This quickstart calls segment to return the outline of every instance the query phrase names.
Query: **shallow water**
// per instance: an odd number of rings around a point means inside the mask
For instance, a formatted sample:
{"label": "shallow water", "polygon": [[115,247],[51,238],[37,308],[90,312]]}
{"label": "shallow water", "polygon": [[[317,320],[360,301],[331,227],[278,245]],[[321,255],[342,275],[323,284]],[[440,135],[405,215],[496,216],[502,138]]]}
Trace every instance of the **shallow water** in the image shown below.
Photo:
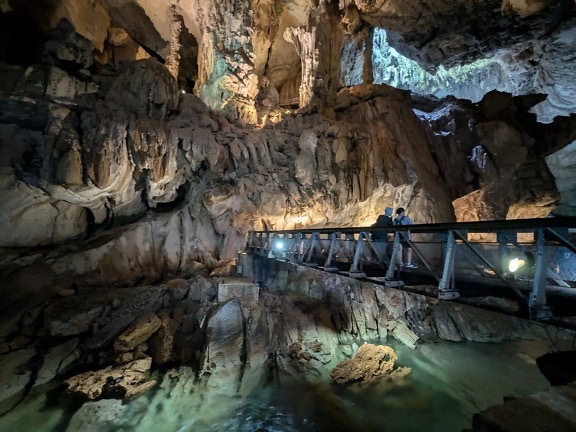
{"label": "shallow water", "polygon": [[305,383],[285,382],[264,387],[243,400],[225,395],[200,405],[191,401],[204,399],[200,391],[196,391],[192,384],[184,391],[177,394],[171,389],[162,386],[126,405],[114,400],[106,408],[111,415],[88,415],[89,422],[68,424],[73,413],[70,405],[65,406],[44,394],[30,399],[9,414],[0,419],[0,431],[51,431],[76,430],[84,432],[129,431],[189,431],[200,432],[235,431],[239,432],[354,431],[410,432],[414,431],[439,432],[460,431],[471,426],[472,415],[494,404],[501,403],[504,396],[522,396],[547,389],[548,384],[529,357],[521,353],[525,350],[522,344],[459,344],[443,342],[436,344],[424,345],[415,350],[397,344],[393,345],[398,355],[398,365],[412,367],[412,372],[401,385],[390,386],[382,385],[362,389],[338,386],[330,383]]}
{"label": "shallow water", "polygon": [[213,425],[210,431],[229,430],[244,432],[259,430],[284,432],[299,431],[356,431],[409,432],[415,431],[438,432],[459,431],[470,427],[473,414],[503,401],[503,396],[523,396],[549,388],[548,382],[543,378],[535,365],[513,345],[497,344],[464,344],[442,343],[431,345],[425,345],[414,351],[402,345],[394,345],[399,359],[398,365],[412,367],[412,372],[402,386],[381,389],[371,388],[361,391],[334,385],[314,386],[297,385],[270,387],[249,399],[236,416]]}

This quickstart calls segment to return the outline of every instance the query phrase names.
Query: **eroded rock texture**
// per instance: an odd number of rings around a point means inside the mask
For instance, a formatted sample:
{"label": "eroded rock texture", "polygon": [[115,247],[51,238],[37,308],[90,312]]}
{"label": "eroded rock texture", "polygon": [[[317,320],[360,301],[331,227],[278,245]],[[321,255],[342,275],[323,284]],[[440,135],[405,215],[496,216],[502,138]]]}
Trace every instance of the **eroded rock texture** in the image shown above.
{"label": "eroded rock texture", "polygon": [[[407,94],[383,87],[361,88],[342,92],[335,101],[335,120],[317,114],[288,118],[263,129],[240,129],[212,112],[194,95],[179,94],[173,76],[154,59],[127,63],[117,76],[94,76],[78,88],[76,78],[53,65],[47,72],[60,74],[62,85],[47,96],[53,83],[49,74],[47,88],[42,69],[7,67],[6,74],[13,79],[6,84],[1,130],[3,159],[2,247],[33,247],[86,239],[74,247],[42,252],[32,260],[47,263],[55,279],[70,274],[85,275],[94,283],[132,283],[140,279],[157,280],[165,274],[191,270],[194,260],[213,269],[221,259],[234,258],[248,228],[287,228],[305,225],[365,225],[372,222],[384,204],[409,207],[417,222],[451,220],[454,214],[441,177],[427,145],[425,130],[411,110]],[[8,254],[8,264],[21,254],[16,251]],[[36,101],[28,96],[38,88]],[[103,228],[117,226],[113,231],[101,232]]]}
{"label": "eroded rock texture", "polygon": [[385,376],[389,378],[408,375],[410,372],[410,368],[400,368],[394,369],[395,363],[397,358],[396,354],[392,348],[388,346],[379,346],[371,344],[363,344],[353,358],[338,364],[331,372],[331,376],[337,383],[342,384],[358,382],[363,383],[369,383],[380,380]]}
{"label": "eroded rock texture", "polygon": [[[83,290],[74,295],[57,300],[39,301],[34,307],[14,308],[0,327],[0,368],[3,385],[0,392],[0,409],[4,412],[15,406],[34,388],[66,380],[70,391],[88,398],[129,398],[156,385],[157,392],[148,403],[159,408],[135,413],[130,421],[145,421],[141,415],[165,415],[167,424],[172,424],[171,411],[160,407],[167,394],[189,398],[186,407],[205,408],[223,396],[238,400],[238,395],[247,395],[266,379],[329,380],[331,371],[341,362],[352,358],[360,348],[360,364],[352,362],[349,378],[354,381],[363,377],[370,382],[376,373],[392,371],[395,356],[387,349],[365,352],[363,340],[383,345],[389,337],[412,347],[416,344],[440,340],[490,342],[518,339],[547,339],[547,327],[510,316],[447,302],[439,303],[423,296],[315,271],[279,266],[267,282],[267,289],[249,289],[251,282],[245,279],[197,277],[173,280],[160,286],[141,286],[124,289]],[[397,378],[410,379],[406,369],[397,369],[383,377],[392,388]],[[573,341],[573,332],[559,331],[554,338],[559,348]],[[242,288],[243,295],[230,295],[235,288]],[[160,375],[156,371],[167,366],[173,368]],[[379,356],[384,356],[389,363],[382,367]]]}
{"label": "eroded rock texture", "polygon": [[[415,112],[408,93],[370,84],[379,66],[372,52],[378,32],[385,27],[391,44],[429,68],[454,65],[505,50],[520,50],[544,33],[539,45],[556,66],[569,57],[572,3],[558,6],[546,1],[525,3],[513,1],[433,2],[292,1],[279,4],[266,1],[218,2],[183,0],[162,4],[141,0],[88,1],[48,0],[42,9],[21,0],[2,2],[2,25],[0,108],[0,222],[1,270],[14,285],[7,297],[12,300],[28,294],[25,288],[52,294],[77,288],[73,284],[132,285],[163,280],[182,273],[191,275],[224,267],[234,258],[248,229],[338,225],[370,225],[385,206],[404,206],[416,223],[545,215],[561,198],[559,213],[573,214],[573,182],[569,163],[574,137],[574,118],[559,118],[547,128],[539,128],[525,112],[542,100],[485,98],[478,107],[456,102],[438,112],[441,104]],[[544,81],[572,100],[564,69],[543,67]],[[340,68],[362,47],[361,57],[354,58],[349,71],[365,85],[344,88]],[[523,61],[530,63],[535,57],[527,52]],[[402,64],[391,68],[402,73]]]}
{"label": "eroded rock texture", "polygon": [[[534,109],[541,118],[551,121],[555,115],[565,115],[574,111],[574,88],[570,72],[575,65],[571,53],[575,44],[574,19],[574,2],[570,0],[511,1],[507,0],[366,1],[358,0],[312,2],[295,0],[278,4],[270,1],[212,2],[201,0],[176,0],[161,4],[145,0],[105,0],[78,3],[71,0],[48,0],[42,13],[22,0],[10,0],[3,10],[7,15],[7,37],[20,38],[19,32],[26,31],[18,20],[28,20],[35,32],[49,30],[64,19],[94,45],[100,62],[106,63],[152,55],[165,62],[184,90],[195,88],[207,105],[226,114],[230,118],[249,123],[257,122],[264,106],[260,103],[271,89],[285,106],[295,105],[305,109],[320,101],[329,106],[331,97],[340,85],[337,78],[340,65],[357,63],[352,69],[362,69],[355,84],[381,82],[417,88],[423,79],[434,81],[434,77],[412,77],[405,64],[393,64],[380,57],[388,57],[388,50],[380,50],[383,31],[391,47],[417,62],[426,72],[450,71],[434,84],[428,85],[426,91],[434,95],[451,94],[478,100],[489,90],[498,89],[520,95],[535,92],[546,93],[550,98]],[[17,57],[21,55],[6,47],[8,54]],[[454,82],[443,90],[445,79]],[[355,44],[359,50],[350,49]]]}
{"label": "eroded rock texture", "polygon": [[478,105],[456,100],[446,101],[415,100],[415,112],[421,120],[430,126],[429,130],[432,153],[439,167],[453,202],[457,220],[464,221],[545,217],[560,204],[557,210],[572,215],[571,209],[563,207],[570,200],[568,191],[574,184],[565,167],[571,167],[570,157],[566,157],[575,138],[573,117],[560,119],[548,125],[537,123],[534,115],[528,111],[540,99],[536,97],[513,98],[509,95],[491,91]]}

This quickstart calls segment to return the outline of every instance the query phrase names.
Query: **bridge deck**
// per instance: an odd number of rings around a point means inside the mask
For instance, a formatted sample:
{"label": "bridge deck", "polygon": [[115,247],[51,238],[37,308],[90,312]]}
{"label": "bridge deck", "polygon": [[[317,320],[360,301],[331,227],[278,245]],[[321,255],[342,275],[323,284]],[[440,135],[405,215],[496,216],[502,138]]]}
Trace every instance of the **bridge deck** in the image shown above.
{"label": "bridge deck", "polygon": [[[565,316],[576,316],[576,248],[572,239],[576,228],[576,217],[466,223],[415,225],[396,227],[327,228],[277,231],[255,231],[248,234],[244,252],[284,261],[314,267],[324,271],[367,280],[386,286],[397,287],[446,300],[465,302],[472,300],[490,305],[496,299],[509,300],[510,309],[517,303],[517,312],[532,319],[549,321]],[[412,248],[417,269],[400,268],[396,263],[403,249]],[[387,241],[371,240],[375,232]]]}

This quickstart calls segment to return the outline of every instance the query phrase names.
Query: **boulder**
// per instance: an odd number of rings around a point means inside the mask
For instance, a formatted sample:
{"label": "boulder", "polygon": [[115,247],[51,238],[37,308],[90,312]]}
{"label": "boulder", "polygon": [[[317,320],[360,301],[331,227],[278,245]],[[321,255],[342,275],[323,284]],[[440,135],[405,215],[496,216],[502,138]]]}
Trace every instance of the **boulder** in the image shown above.
{"label": "boulder", "polygon": [[89,399],[97,399],[101,397],[129,399],[138,395],[153,387],[157,381],[147,381],[148,377],[148,373],[152,364],[152,359],[149,357],[144,359],[136,360],[122,366],[110,366],[106,368],[95,372],[91,371],[75,376],[66,380],[65,383],[69,386],[67,390],[70,393],[79,394]]}
{"label": "boulder", "polygon": [[397,358],[396,354],[392,348],[388,346],[379,346],[371,344],[364,344],[359,349],[355,356],[350,360],[339,363],[331,372],[331,376],[338,384],[344,384],[357,382],[370,383],[392,373],[404,375],[411,370],[407,368],[402,368],[394,369],[394,365]]}
{"label": "boulder", "polygon": [[114,348],[115,352],[125,352],[130,351],[148,340],[152,335],[158,331],[162,324],[162,320],[153,312],[142,317],[133,323],[129,328],[119,335],[114,343]]}
{"label": "boulder", "polygon": [[66,342],[51,348],[44,357],[44,361],[34,384],[39,385],[45,384],[70,369],[79,358],[80,354],[78,347],[78,338],[74,338]]}
{"label": "boulder", "polygon": [[162,317],[162,323],[159,329],[152,337],[150,341],[150,352],[155,364],[162,365],[171,361],[174,360],[174,344],[175,334],[180,324],[175,320],[169,317]]}

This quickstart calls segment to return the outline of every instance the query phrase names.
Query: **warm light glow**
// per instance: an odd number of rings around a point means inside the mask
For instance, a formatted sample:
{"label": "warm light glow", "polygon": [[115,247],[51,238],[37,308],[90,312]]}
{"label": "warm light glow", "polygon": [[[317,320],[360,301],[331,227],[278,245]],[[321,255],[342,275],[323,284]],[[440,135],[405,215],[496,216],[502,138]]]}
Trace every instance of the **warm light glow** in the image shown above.
{"label": "warm light glow", "polygon": [[511,260],[510,259],[509,265],[508,267],[510,272],[514,273],[515,272],[519,269],[525,265],[525,261],[523,259],[515,258]]}

